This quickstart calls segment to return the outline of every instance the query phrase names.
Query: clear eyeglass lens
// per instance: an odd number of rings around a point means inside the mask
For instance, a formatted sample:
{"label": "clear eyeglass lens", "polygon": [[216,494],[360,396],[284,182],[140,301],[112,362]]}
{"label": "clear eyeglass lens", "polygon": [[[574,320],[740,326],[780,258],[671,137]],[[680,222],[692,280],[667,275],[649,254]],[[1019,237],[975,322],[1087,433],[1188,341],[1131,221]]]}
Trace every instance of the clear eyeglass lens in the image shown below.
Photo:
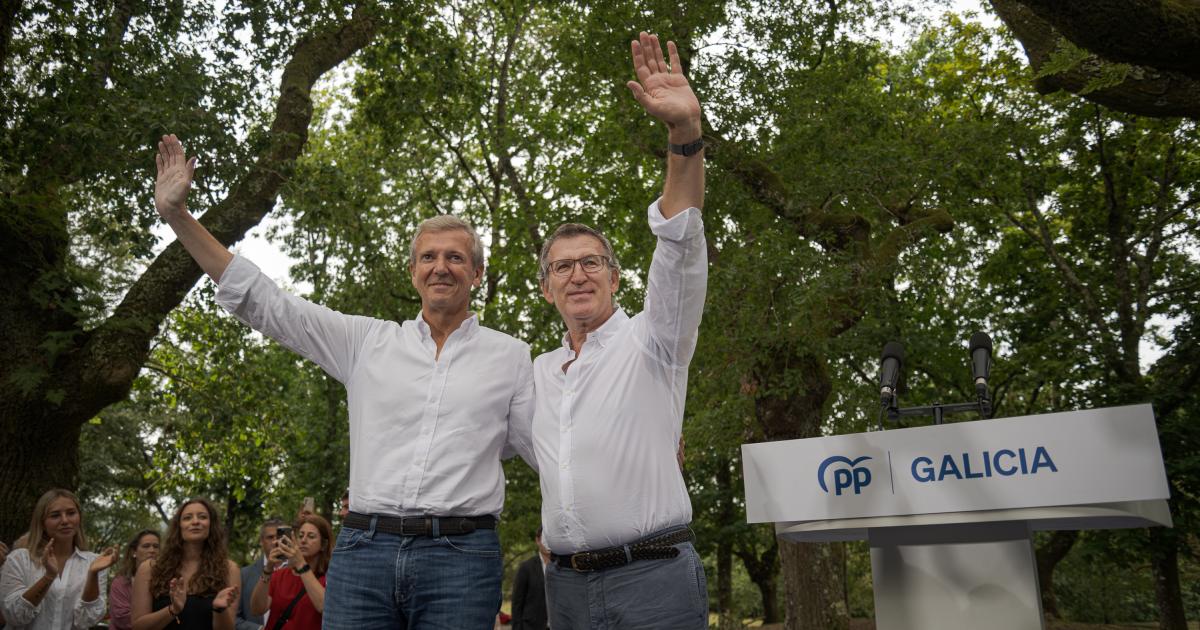
{"label": "clear eyeglass lens", "polygon": [[569,275],[572,271],[577,261],[585,273],[593,273],[602,269],[605,263],[605,258],[600,255],[591,255],[582,258],[573,260],[568,259],[553,261],[550,265],[551,271],[556,275],[562,276]]}

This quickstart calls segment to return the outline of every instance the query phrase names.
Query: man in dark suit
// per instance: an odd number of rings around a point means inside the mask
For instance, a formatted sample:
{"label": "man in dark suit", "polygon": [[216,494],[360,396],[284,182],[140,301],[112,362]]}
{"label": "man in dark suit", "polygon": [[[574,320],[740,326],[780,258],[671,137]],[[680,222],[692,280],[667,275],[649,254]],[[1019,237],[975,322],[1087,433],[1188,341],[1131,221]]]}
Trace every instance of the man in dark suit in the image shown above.
{"label": "man in dark suit", "polygon": [[241,569],[242,586],[236,624],[236,630],[259,630],[264,627],[265,620],[263,616],[255,616],[250,613],[250,600],[255,584],[260,578],[266,558],[274,547],[276,541],[277,527],[283,524],[282,519],[272,518],[263,523],[260,529],[260,545],[263,555]]}
{"label": "man in dark suit", "polygon": [[545,566],[550,558],[550,553],[542,541],[542,528],[539,526],[535,537],[538,553],[533,557],[523,562],[519,567],[514,583],[512,595],[512,630],[544,630],[548,629],[545,589]]}

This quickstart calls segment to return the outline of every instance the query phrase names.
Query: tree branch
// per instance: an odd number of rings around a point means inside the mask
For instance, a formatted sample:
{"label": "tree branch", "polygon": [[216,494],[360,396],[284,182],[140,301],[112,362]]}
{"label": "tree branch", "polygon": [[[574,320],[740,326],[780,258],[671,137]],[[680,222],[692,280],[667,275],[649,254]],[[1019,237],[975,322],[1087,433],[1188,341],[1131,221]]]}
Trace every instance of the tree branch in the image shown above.
{"label": "tree branch", "polygon": [[[350,18],[333,28],[306,36],[296,44],[291,58],[283,68],[279,96],[268,142],[246,174],[232,186],[229,195],[200,218],[200,222],[226,247],[239,240],[273,209],[280,190],[305,146],[313,111],[311,87],[323,74],[372,41],[379,23],[376,14],[364,5],[358,5]],[[72,398],[73,409],[64,409],[64,416],[80,422],[99,409],[124,397],[146,356],[150,341],[157,333],[162,321],[181,301],[200,276],[201,270],[176,240],[164,250],[130,288],[111,316],[90,334],[85,345],[64,372],[77,378],[73,385],[81,395]]]}

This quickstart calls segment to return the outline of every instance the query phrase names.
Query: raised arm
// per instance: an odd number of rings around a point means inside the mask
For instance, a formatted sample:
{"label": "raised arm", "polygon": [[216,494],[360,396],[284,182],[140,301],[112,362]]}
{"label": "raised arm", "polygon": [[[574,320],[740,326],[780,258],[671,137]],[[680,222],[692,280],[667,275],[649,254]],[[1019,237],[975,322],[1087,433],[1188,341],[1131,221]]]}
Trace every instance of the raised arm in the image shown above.
{"label": "raised arm", "polygon": [[670,64],[665,60],[658,36],[641,32],[637,41],[631,42],[633,63],[637,80],[626,82],[634,97],[650,115],[666,124],[668,128],[668,141],[671,148],[668,152],[666,175],[660,207],[664,218],[669,219],[690,207],[703,209],[705,177],[704,152],[702,145],[697,149],[695,143],[702,139],[701,112],[700,104],[683,72],[676,45],[671,41],[667,42]]}
{"label": "raised arm", "polygon": [[217,241],[187,210],[186,199],[192,183],[196,162],[196,157],[187,158],[182,145],[176,136],[172,134],[164,136],[158,144],[158,153],[156,157],[157,175],[155,187],[155,200],[156,210],[172,229],[180,242],[209,277],[218,282],[233,256],[231,252]]}

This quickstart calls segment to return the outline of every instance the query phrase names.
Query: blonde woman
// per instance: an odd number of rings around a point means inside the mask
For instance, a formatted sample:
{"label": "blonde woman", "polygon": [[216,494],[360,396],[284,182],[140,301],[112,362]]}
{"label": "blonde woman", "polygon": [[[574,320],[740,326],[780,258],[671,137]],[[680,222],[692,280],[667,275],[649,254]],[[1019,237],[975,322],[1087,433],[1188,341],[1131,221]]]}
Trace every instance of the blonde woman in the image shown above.
{"label": "blonde woman", "polygon": [[141,564],[135,572],[132,601],[133,630],[224,630],[234,630],[240,585],[240,572],[236,564],[228,559],[224,532],[217,511],[207,499],[195,498],[181,504],[170,521],[166,538],[155,560]]}
{"label": "blonde woman", "polygon": [[42,495],[36,503],[32,516],[27,546],[12,551],[0,572],[0,600],[8,627],[35,630],[86,629],[97,623],[104,615],[105,599],[100,584],[104,574],[116,559],[116,548],[110,548],[98,555],[87,550],[80,504],[75,494],[63,489],[53,489]]}

